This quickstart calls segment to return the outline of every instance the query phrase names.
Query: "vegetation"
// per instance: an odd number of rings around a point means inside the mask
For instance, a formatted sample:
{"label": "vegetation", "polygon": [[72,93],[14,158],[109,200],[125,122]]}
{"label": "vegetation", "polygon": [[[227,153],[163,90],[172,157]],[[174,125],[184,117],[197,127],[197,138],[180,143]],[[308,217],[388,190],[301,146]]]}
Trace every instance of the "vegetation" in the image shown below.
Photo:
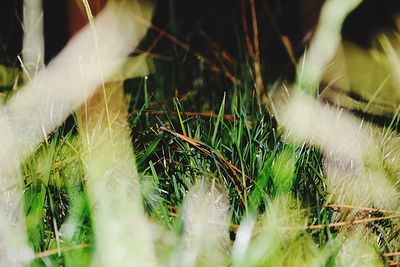
{"label": "vegetation", "polygon": [[[129,132],[123,119],[106,122],[113,115],[123,111],[114,111],[111,102],[100,101],[99,114],[88,127],[103,129],[105,134],[88,130],[82,119],[82,110],[71,116],[64,124],[49,135],[21,165],[23,180],[23,203],[28,242],[35,252],[31,266],[83,266],[96,265],[101,260],[95,250],[103,247],[99,233],[132,232],[144,240],[134,241],[138,256],[131,266],[397,266],[399,257],[399,210],[383,210],[374,206],[360,206],[336,204],[326,185],[326,179],[323,169],[323,151],[309,143],[292,144],[278,125],[270,104],[258,89],[262,82],[258,52],[252,55],[242,51],[240,62],[226,67],[227,58],[222,48],[210,45],[209,53],[215,56],[210,60],[171,35],[169,46],[162,55],[148,50],[156,71],[145,76],[126,81],[124,87]],[[103,201],[109,204],[97,204],[99,194],[91,184],[102,179],[93,178],[103,172],[118,176],[115,166],[121,169],[122,175],[130,170],[132,177],[128,186],[138,197],[129,198],[129,192],[121,191],[121,200],[110,198],[105,192]],[[2,97],[5,103],[14,93],[13,88],[20,86],[14,78],[20,72],[14,68],[2,67]],[[235,33],[240,47],[246,52],[245,38],[250,39],[253,47],[257,47],[252,34],[243,35],[239,30]],[[126,224],[119,225],[111,218],[131,209],[133,215]],[[180,77],[180,68],[190,68],[195,79],[187,84],[187,77]],[[101,146],[98,158],[89,153],[91,147]],[[113,259],[118,251],[112,246],[105,258]],[[96,214],[97,207],[109,208],[110,214]],[[280,87],[281,82],[264,83],[268,89]],[[116,191],[121,190],[107,180],[103,185]],[[92,134],[94,142],[86,147],[84,139]],[[104,137],[107,133],[107,126],[112,126],[112,137]],[[119,88],[119,83],[109,83],[107,89]],[[127,135],[131,137],[131,144],[121,142]],[[174,69],[170,66],[185,61],[190,61]],[[136,165],[129,150],[130,144],[133,148]],[[246,6],[246,12],[251,13],[252,5]],[[140,46],[149,46],[147,38]]]}

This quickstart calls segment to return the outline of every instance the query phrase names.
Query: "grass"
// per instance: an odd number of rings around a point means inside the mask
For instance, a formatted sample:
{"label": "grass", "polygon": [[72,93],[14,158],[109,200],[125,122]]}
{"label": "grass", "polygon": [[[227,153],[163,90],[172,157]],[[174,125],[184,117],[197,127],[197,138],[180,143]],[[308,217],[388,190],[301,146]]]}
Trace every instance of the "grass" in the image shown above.
{"label": "grass", "polygon": [[[391,218],[385,219],[386,213],[365,211],[368,216],[361,216],[359,221],[351,221],[335,225],[341,218],[334,215],[348,207],[329,207],[322,169],[320,151],[309,146],[295,147],[284,142],[277,131],[274,120],[257,102],[249,91],[237,92],[222,97],[220,108],[213,113],[185,114],[186,102],[173,99],[162,106],[152,93],[142,104],[137,104],[140,112],[132,112],[130,119],[133,133],[142,133],[133,137],[133,144],[140,174],[140,186],[146,212],[153,222],[158,223],[163,230],[180,238],[184,235],[183,204],[189,190],[199,182],[215,183],[227,193],[230,204],[230,223],[229,230],[231,242],[237,239],[243,225],[250,224],[255,228],[252,242],[244,259],[236,259],[237,266],[294,266],[302,266],[298,259],[305,257],[304,266],[312,262],[318,266],[326,265],[341,266],[339,254],[340,240],[338,233],[367,224],[369,235],[377,235],[378,241],[369,240],[376,247],[369,254],[396,251],[391,240],[396,239],[397,225]],[[22,168],[25,180],[24,200],[29,242],[36,252],[33,266],[43,266],[47,264],[71,266],[86,266],[91,262],[95,242],[91,208],[88,199],[85,176],[75,129],[60,128],[24,162]],[[180,240],[172,249],[170,244],[159,244],[159,259],[178,253]],[[232,264],[232,255],[225,254],[224,264]],[[146,88],[146,80],[144,77],[141,89],[144,95]],[[210,266],[200,258],[196,264]],[[227,99],[233,99],[229,106]],[[372,217],[377,221],[367,221]]]}
{"label": "grass", "polygon": [[[258,102],[259,94],[254,85],[260,70],[260,60],[242,55],[246,60],[228,72],[210,74],[210,63],[193,51],[190,60],[197,77],[186,91],[179,87],[179,69],[168,70],[168,63],[156,62],[159,73],[125,82],[125,91],[129,114],[128,119],[136,165],[130,163],[132,158],[117,158],[138,172],[138,186],[134,192],[140,195],[138,212],[134,203],[127,201],[126,213],[134,210],[135,217],[127,225],[109,224],[109,232],[115,231],[114,227],[127,227],[116,232],[136,232],[140,237],[142,228],[151,232],[150,241],[158,266],[396,266],[399,258],[399,211],[381,210],[370,207],[335,205],[327,191],[322,152],[316,147],[306,144],[294,145],[286,140],[274,117],[264,103]],[[80,115],[74,115],[61,127],[51,133],[21,165],[21,172],[24,179],[23,202],[29,245],[35,250],[31,266],[94,266],[98,260],[97,249],[108,244],[101,244],[99,234],[100,225],[91,185],[95,179],[87,172],[91,154],[83,148]],[[104,200],[111,208],[110,223],[114,216],[120,216],[118,201],[104,196]],[[102,156],[106,158],[103,163],[109,167],[113,153],[118,153],[121,147],[111,145]],[[210,87],[221,83],[226,90],[210,92]],[[5,86],[3,98],[8,100],[11,87]],[[217,58],[216,67],[224,68],[223,58]],[[113,134],[119,135],[119,124],[111,124],[115,127]],[[174,61],[181,62],[186,55],[177,55]],[[140,225],[142,207],[146,225]],[[109,249],[110,258],[115,257],[116,250]],[[91,171],[104,170],[100,164]],[[1,69],[13,76],[16,72]],[[118,190],[119,184],[109,191]],[[108,142],[98,141],[99,146]]]}

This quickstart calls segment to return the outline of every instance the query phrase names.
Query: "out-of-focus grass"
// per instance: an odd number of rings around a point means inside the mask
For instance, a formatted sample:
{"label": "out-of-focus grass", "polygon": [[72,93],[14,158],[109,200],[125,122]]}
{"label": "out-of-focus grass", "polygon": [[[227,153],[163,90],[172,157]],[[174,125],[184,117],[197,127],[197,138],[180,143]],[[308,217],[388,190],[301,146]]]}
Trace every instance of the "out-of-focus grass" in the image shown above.
{"label": "out-of-focus grass", "polygon": [[[24,204],[29,243],[37,253],[37,259],[32,266],[41,266],[50,262],[55,265],[67,264],[85,266],[90,262],[90,253],[93,242],[93,232],[90,209],[86,195],[83,166],[76,148],[78,143],[72,132],[62,135],[63,130],[60,129],[51,136],[47,143],[43,145],[23,163],[22,168],[25,180]],[[68,253],[63,253],[63,248],[67,248]],[[48,257],[48,254],[57,256]]]}
{"label": "out-of-focus grass", "polygon": [[[182,266],[189,261],[193,266],[210,266],[215,262],[229,266],[372,266],[389,265],[397,262],[398,254],[386,254],[399,251],[399,226],[396,212],[374,210],[369,207],[348,207],[331,205],[324,182],[321,151],[305,144],[299,147],[288,144],[278,131],[275,119],[264,106],[258,102],[254,86],[252,70],[249,57],[246,63],[234,70],[235,74],[241,82],[240,86],[224,78],[222,83],[226,88],[224,94],[209,92],[208,83],[210,74],[204,70],[204,60],[198,60],[194,69],[200,73],[190,89],[180,91],[179,84],[171,82],[179,75],[172,70],[137,79],[126,84],[130,114],[129,121],[132,132],[132,142],[135,154],[144,209],[151,222],[148,226],[153,234],[154,251],[159,266]],[[92,263],[96,246],[96,225],[92,218],[95,211],[89,200],[84,162],[85,158],[75,124],[72,117],[67,124],[53,133],[21,166],[25,184],[23,199],[29,243],[36,253],[32,266],[88,266]],[[226,213],[229,223],[221,227],[221,236],[229,237],[229,242],[205,239],[187,233],[188,229],[198,229],[185,216],[193,206],[184,203],[189,200],[203,201],[202,193],[208,195],[215,205],[204,206],[212,210],[219,202],[218,195],[226,195],[229,203]],[[186,240],[191,237],[206,247],[211,244],[216,247],[196,248],[196,256],[191,255],[192,244]],[[201,233],[205,233],[219,222],[205,220]],[[343,221],[348,210],[358,210],[356,218],[351,221]],[[198,191],[192,189],[203,183],[214,187]],[[217,251],[218,260],[208,257],[207,251]],[[194,257],[193,261],[185,260],[188,256]],[[130,227],[135,227],[135,220]]]}
{"label": "out-of-focus grass", "polygon": [[[227,193],[230,204],[230,218],[229,235],[232,242],[224,251],[224,264],[239,266],[345,266],[352,261],[372,266],[378,262],[377,254],[396,250],[396,236],[397,222],[389,219],[367,222],[368,235],[378,239],[378,244],[370,236],[366,244],[364,234],[350,234],[344,239],[337,233],[347,230],[357,232],[357,225],[340,227],[333,224],[340,219],[334,216],[339,208],[325,207],[329,202],[326,196],[320,153],[315,149],[306,146],[299,148],[284,143],[276,130],[273,118],[268,115],[248,91],[233,91],[237,94],[228,93],[214,114],[202,113],[186,115],[186,102],[173,99],[164,105],[152,95],[137,105],[139,112],[131,112],[132,131],[143,133],[132,137],[140,174],[140,181],[145,210],[152,222],[158,225],[154,230],[156,235],[155,246],[160,266],[174,266],[177,262],[176,257],[185,251],[183,209],[184,198],[192,187],[199,182],[215,183]],[[43,266],[47,264],[70,266],[89,266],[95,246],[94,228],[91,217],[93,212],[87,199],[86,182],[79,148],[79,141],[74,129],[58,129],[22,166],[26,186],[24,199],[29,241],[37,254],[33,266]],[[361,250],[352,259],[343,256],[343,248]],[[383,217],[387,214],[367,212],[368,218]],[[210,266],[200,258],[196,266]],[[148,90],[144,77],[140,91]],[[248,244],[237,241],[249,235]],[[356,235],[350,246],[343,242]],[[140,106],[154,106],[152,110]],[[229,106],[226,99],[233,99]]]}

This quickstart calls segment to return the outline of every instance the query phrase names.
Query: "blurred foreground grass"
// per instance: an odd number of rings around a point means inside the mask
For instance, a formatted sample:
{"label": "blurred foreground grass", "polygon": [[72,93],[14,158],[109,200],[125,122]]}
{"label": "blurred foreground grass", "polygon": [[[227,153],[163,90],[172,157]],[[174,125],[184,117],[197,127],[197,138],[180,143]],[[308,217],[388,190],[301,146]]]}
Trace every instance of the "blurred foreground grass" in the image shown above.
{"label": "blurred foreground grass", "polygon": [[[180,99],[157,99],[154,93],[147,92],[149,77],[138,80],[138,95],[146,96],[136,101],[129,118],[140,179],[140,190],[146,212],[156,226],[149,225],[154,234],[154,242],[160,266],[178,266],[176,257],[190,257],[185,254],[185,230],[184,199],[190,189],[200,183],[214,184],[229,196],[230,225],[226,229],[230,240],[223,246],[217,244],[214,249],[220,251],[223,256],[219,264],[241,266],[377,266],[379,262],[389,264],[394,258],[386,253],[398,250],[397,236],[398,230],[397,216],[387,218],[394,213],[364,208],[332,206],[327,198],[324,181],[320,151],[309,146],[295,147],[284,142],[277,132],[274,118],[254,99],[255,92],[234,88],[221,99],[220,109],[210,110],[196,105],[196,93],[190,93]],[[33,266],[89,266],[96,246],[92,216],[93,208],[89,203],[81,151],[75,126],[65,126],[55,132],[22,165],[25,184],[24,203],[29,242],[36,252]],[[201,248],[194,261],[194,266],[215,266]],[[341,221],[338,211],[342,214],[350,210],[358,210],[358,217],[350,221]],[[359,225],[366,226],[367,231],[358,229]],[[349,232],[344,239],[343,232]],[[131,226],[136,227],[133,220]]]}
{"label": "blurred foreground grass", "polygon": [[[215,53],[216,66],[220,68],[218,74],[210,74],[210,65],[206,58],[190,51],[193,69],[185,69],[197,77],[185,89],[173,81],[180,79],[179,69],[170,69],[168,64],[158,66],[155,74],[126,82],[125,91],[129,114],[129,124],[139,177],[138,193],[149,222],[146,226],[151,233],[151,248],[142,247],[143,252],[148,249],[155,253],[157,266],[398,266],[400,245],[399,240],[399,212],[365,207],[334,205],[327,192],[322,167],[322,154],[318,149],[305,144],[297,146],[287,143],[279,131],[275,119],[264,105],[258,102],[253,69],[254,59],[243,55],[245,63],[236,65],[230,69],[225,69],[223,54]],[[23,200],[29,243],[36,254],[32,266],[95,266],[97,248],[108,244],[97,244],[95,216],[96,207],[92,206],[88,187],[89,179],[86,175],[88,151],[82,150],[82,141],[79,135],[79,115],[70,117],[63,126],[51,134],[21,166],[24,182]],[[2,68],[3,85],[13,83],[16,74],[15,69]],[[12,92],[11,86],[3,86],[2,96],[5,101]],[[184,62],[188,50],[183,49],[184,55],[177,53],[174,62]],[[103,154],[105,161],[112,159],[113,150]],[[130,231],[135,231],[137,221],[133,218]],[[109,225],[111,233],[117,227],[127,227],[119,225]],[[216,84],[226,90],[211,90]],[[119,251],[110,250],[110,257]],[[139,263],[131,266],[147,266]],[[129,229],[117,229],[122,232]]]}

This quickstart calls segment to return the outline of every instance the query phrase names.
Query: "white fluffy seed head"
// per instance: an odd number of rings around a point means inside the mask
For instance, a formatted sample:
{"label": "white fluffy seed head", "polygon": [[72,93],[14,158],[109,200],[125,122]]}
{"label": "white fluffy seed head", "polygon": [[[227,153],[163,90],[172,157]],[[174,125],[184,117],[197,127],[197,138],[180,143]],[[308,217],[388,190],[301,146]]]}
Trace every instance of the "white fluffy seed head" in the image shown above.
{"label": "white fluffy seed head", "polygon": [[[344,204],[360,206],[375,206],[382,209],[395,209],[399,208],[400,193],[395,188],[396,179],[392,179],[385,162],[381,144],[384,133],[382,129],[363,122],[347,112],[323,103],[298,90],[294,90],[284,101],[280,100],[275,106],[275,111],[279,124],[283,127],[287,140],[299,144],[307,143],[318,146],[324,153],[324,166],[328,189],[333,194],[335,201],[339,204]],[[397,155],[392,150],[390,154],[387,150],[384,154]]]}

